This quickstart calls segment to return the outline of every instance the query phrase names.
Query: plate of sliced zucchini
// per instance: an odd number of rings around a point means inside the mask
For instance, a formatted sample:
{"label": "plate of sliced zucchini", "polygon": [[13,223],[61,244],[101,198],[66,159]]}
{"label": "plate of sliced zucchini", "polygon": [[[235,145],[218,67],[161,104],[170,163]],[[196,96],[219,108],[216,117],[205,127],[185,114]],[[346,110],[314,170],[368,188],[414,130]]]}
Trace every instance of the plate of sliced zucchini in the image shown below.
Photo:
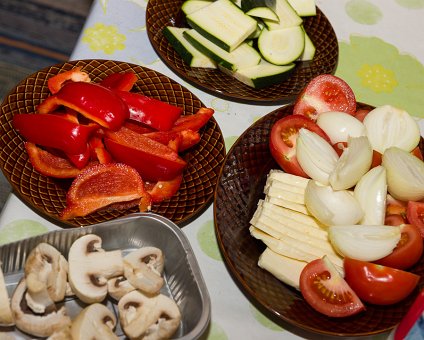
{"label": "plate of sliced zucchini", "polygon": [[329,21],[316,5],[314,0],[164,0],[149,0],[146,11],[146,23],[148,35],[153,47],[164,63],[182,78],[191,84],[215,96],[244,103],[274,104],[291,102],[311,79],[320,74],[334,72],[338,61],[338,42],[334,31]]}

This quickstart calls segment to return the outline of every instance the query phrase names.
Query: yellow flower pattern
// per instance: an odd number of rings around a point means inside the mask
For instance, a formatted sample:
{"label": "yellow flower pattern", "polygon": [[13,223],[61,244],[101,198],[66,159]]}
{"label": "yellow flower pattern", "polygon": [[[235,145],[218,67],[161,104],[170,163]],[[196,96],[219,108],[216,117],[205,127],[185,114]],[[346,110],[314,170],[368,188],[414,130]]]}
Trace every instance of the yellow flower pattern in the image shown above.
{"label": "yellow flower pattern", "polygon": [[88,44],[90,49],[95,52],[102,51],[106,54],[112,54],[118,50],[125,50],[126,35],[119,33],[118,29],[116,25],[105,25],[102,23],[97,23],[90,27],[85,29],[83,33],[82,42]]}
{"label": "yellow flower pattern", "polygon": [[361,80],[361,85],[372,90],[377,93],[381,93],[383,92],[387,93],[391,93],[398,84],[396,79],[395,74],[392,70],[384,68],[381,64],[376,64],[372,65],[364,64],[357,72]]}

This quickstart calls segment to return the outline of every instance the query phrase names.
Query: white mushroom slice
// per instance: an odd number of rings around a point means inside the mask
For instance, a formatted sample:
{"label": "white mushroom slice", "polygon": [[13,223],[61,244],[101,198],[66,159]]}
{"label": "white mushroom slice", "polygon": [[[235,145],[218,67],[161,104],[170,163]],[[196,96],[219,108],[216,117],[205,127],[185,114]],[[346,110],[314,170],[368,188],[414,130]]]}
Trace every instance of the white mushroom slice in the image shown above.
{"label": "white mushroom slice", "polygon": [[28,306],[36,313],[44,313],[47,307],[54,304],[54,302],[62,301],[65,297],[68,269],[68,264],[65,258],[56,248],[46,243],[40,243],[32,250],[28,256],[24,267],[27,289],[26,298]]}
{"label": "white mushroom slice", "polygon": [[118,276],[123,274],[123,263],[121,250],[107,251],[101,248],[102,242],[101,237],[91,234],[82,236],[71,245],[68,256],[69,266],[69,282],[72,290],[79,299],[86,303],[93,303],[103,301],[107,294],[107,280],[112,277]]}
{"label": "white mushroom slice", "polygon": [[3,273],[1,266],[1,261],[0,264],[0,326],[10,326],[14,325],[14,319],[12,311],[10,307],[10,303],[9,296],[6,286]]}
{"label": "white mushroom slice", "polygon": [[68,325],[62,329],[54,332],[52,335],[47,338],[47,340],[74,340],[72,339],[71,330],[71,324]]}
{"label": "white mushroom slice", "polygon": [[162,275],[164,264],[164,257],[162,252],[159,248],[153,247],[142,247],[130,253],[124,257],[124,275],[132,286],[146,293],[153,294],[157,294],[163,286],[164,282]]}
{"label": "white mushroom slice", "polygon": [[130,292],[136,289],[135,287],[131,285],[127,279],[123,276],[119,276],[108,280],[108,294],[114,299],[118,301],[122,298],[121,297]]}
{"label": "white mushroom slice", "polygon": [[104,305],[99,303],[95,303],[90,305],[78,314],[72,323],[71,330],[72,340],[96,339],[107,340],[116,340],[120,338],[113,332],[116,325],[116,319],[112,311],[111,311]]}
{"label": "white mushroom slice", "polygon": [[47,337],[64,328],[71,323],[71,319],[66,313],[65,307],[63,306],[58,310],[43,314],[35,314],[31,312],[29,308],[26,308],[26,301],[24,297],[27,288],[25,279],[22,279],[16,287],[11,300],[11,308],[15,318],[15,325],[21,331],[37,337]]}
{"label": "white mushroom slice", "polygon": [[121,326],[126,335],[131,339],[164,339],[169,338],[175,333],[179,326],[181,319],[181,314],[179,309],[174,300],[162,294],[151,297],[146,296],[142,292],[135,290],[122,297],[118,303],[118,309],[120,318]]}

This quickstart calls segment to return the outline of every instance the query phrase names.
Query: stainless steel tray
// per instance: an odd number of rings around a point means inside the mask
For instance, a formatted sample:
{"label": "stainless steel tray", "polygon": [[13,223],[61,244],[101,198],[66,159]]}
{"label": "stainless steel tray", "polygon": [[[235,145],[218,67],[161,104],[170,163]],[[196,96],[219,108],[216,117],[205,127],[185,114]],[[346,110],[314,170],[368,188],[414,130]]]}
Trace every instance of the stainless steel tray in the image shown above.
{"label": "stainless steel tray", "polygon": [[[136,213],[122,218],[82,228],[53,231],[45,234],[5,245],[0,246],[0,257],[7,287],[10,297],[23,274],[23,267],[27,256],[34,247],[41,242],[46,242],[54,246],[66,257],[71,244],[78,238],[83,235],[92,233],[102,237],[102,247],[106,250],[121,249],[125,254],[143,246],[154,246],[160,248],[165,254],[165,268],[164,272],[165,284],[160,293],[173,297],[181,310],[182,320],[174,338],[187,340],[195,339],[201,336],[208,326],[210,319],[211,307],[209,295],[196,259],[188,240],[179,227],[169,220],[159,215],[146,213]],[[75,316],[84,306],[81,302],[73,298],[66,298],[65,305],[71,317]],[[33,339],[14,328],[0,328],[0,336],[9,334],[18,339]],[[112,299],[107,299],[106,303],[114,312],[118,319],[116,304]],[[116,332],[121,338],[125,338],[118,323]]]}

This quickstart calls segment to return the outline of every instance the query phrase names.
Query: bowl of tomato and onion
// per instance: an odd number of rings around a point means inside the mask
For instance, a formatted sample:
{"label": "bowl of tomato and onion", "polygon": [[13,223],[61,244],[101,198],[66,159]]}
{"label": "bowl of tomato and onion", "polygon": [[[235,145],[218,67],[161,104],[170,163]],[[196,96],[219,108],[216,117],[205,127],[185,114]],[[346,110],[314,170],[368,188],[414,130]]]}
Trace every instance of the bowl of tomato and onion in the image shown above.
{"label": "bowl of tomato and onion", "polygon": [[[293,143],[284,143],[285,154],[295,156],[295,138],[290,139],[290,131],[295,133],[309,115],[299,115],[292,118],[296,105],[292,104],[274,110],[257,121],[240,136],[228,153],[217,185],[214,202],[215,229],[219,246],[230,271],[240,285],[262,312],[278,321],[287,322],[304,330],[326,336],[340,336],[349,337],[374,335],[390,331],[402,320],[420,290],[424,289],[424,262],[422,256],[412,265],[407,263],[407,271],[413,275],[409,276],[415,286],[410,294],[397,303],[387,305],[363,302],[364,309],[360,308],[360,312],[351,316],[330,317],[316,311],[304,298],[301,292],[285,284],[268,272],[260,268],[257,264],[259,258],[266,246],[251,236],[249,230],[250,220],[256,210],[259,199],[263,198],[263,189],[270,170],[286,167],[287,171],[296,172],[300,168],[293,157],[285,157],[281,166],[273,156],[270,144],[274,134],[276,148],[280,145],[279,138],[285,138]],[[342,106],[337,106],[338,93],[330,91],[330,106],[324,109],[338,111],[345,107],[360,120],[375,107],[357,101],[350,96],[341,97]],[[406,209],[416,219],[420,218],[421,207],[418,202],[408,209],[405,205],[401,210],[397,210],[402,216],[406,217]],[[397,280],[390,287],[402,286],[402,281]],[[419,151],[424,152],[424,144],[421,139]],[[301,336],[305,336],[304,332],[293,330]],[[330,78],[325,74],[323,80]],[[282,125],[276,125],[283,119]]]}

